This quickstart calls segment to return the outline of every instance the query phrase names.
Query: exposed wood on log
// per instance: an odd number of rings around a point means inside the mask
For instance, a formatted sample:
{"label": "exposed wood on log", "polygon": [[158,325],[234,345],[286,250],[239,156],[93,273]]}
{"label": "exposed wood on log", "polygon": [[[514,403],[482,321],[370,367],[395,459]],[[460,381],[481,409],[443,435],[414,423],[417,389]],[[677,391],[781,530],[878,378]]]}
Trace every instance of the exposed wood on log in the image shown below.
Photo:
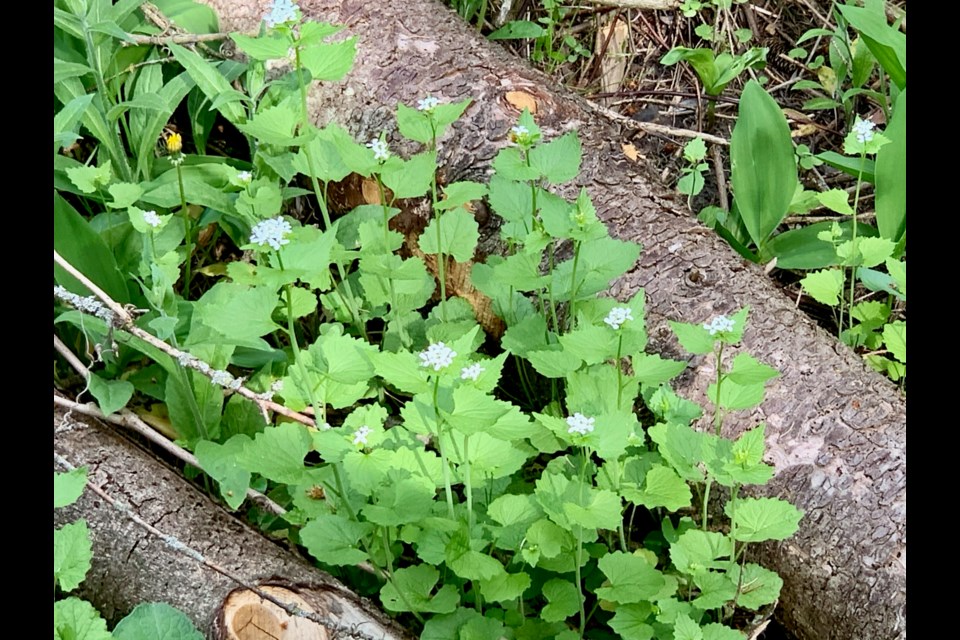
{"label": "exposed wood on log", "polygon": [[[321,0],[300,3],[306,17],[346,25],[346,34],[359,36],[356,66],[344,81],[314,88],[309,101],[312,118],[320,125],[337,120],[363,141],[389,131],[392,149],[408,154],[420,149],[396,136],[394,117],[397,100],[410,105],[429,94],[449,102],[471,97],[475,101],[441,144],[439,157],[447,180],[486,180],[493,157],[502,146],[519,113],[506,98],[508,92],[523,92],[536,101],[536,118],[547,140],[575,128],[583,141],[584,158],[581,178],[558,191],[572,198],[581,185],[587,187],[600,215],[616,236],[644,244],[639,265],[613,285],[610,294],[624,299],[641,287],[646,288],[651,346],[669,355],[679,351],[665,322],[670,319],[699,323],[750,304],[751,312],[742,348],[781,371],[760,411],[728,421],[731,434],[766,420],[770,460],[776,465],[776,475],[763,494],[782,496],[807,511],[797,536],[781,544],[764,545],[756,559],[779,572],[785,580],[779,613],[785,625],[802,639],[904,639],[906,510],[905,477],[905,401],[896,388],[800,312],[770,283],[758,266],[745,263],[716,236],[700,226],[645,167],[625,157],[621,144],[631,142],[634,131],[609,118],[479,35],[448,9],[431,0],[406,0],[389,3]],[[256,31],[268,1],[206,0],[219,13],[223,31]],[[701,401],[710,376],[699,357],[690,359],[693,370],[680,381],[680,391]],[[495,229],[488,229],[489,251],[496,250]]]}
{"label": "exposed wood on log", "polygon": [[[109,622],[115,623],[141,602],[163,601],[182,610],[207,637],[217,640],[249,640],[268,637],[286,640],[355,639],[410,640],[410,636],[367,600],[358,596],[327,573],[320,571],[229,514],[160,460],[114,432],[111,427],[95,419],[75,413],[67,417],[62,407],[54,407],[54,451],[74,467],[88,466],[88,481],[103,488],[111,499],[120,501],[150,525],[202,555],[208,561],[247,584],[265,588],[268,594],[331,623],[324,627],[293,615],[243,589],[234,581],[181,552],[146,530],[88,488],[77,503],[54,511],[56,526],[84,517],[93,538],[92,568],[76,593],[94,604]],[[279,631],[278,635],[251,635],[254,628]]]}

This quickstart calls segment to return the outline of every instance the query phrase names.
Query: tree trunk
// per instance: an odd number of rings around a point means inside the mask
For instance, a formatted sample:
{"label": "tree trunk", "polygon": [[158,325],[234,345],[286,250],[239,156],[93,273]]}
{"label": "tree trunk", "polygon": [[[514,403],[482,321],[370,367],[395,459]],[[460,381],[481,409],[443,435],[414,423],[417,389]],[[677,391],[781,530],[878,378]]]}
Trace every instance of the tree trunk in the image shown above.
{"label": "tree trunk", "polygon": [[[783,543],[763,545],[756,559],[784,577],[779,615],[787,628],[803,639],[905,638],[905,556],[906,528],[905,459],[905,399],[889,381],[867,368],[858,357],[797,310],[756,265],[745,263],[717,236],[697,223],[645,167],[625,157],[621,147],[634,133],[483,38],[448,9],[433,0],[382,2],[317,0],[300,3],[305,17],[345,25],[347,34],[359,36],[357,62],[343,82],[314,87],[308,105],[318,125],[337,120],[362,141],[389,131],[392,149],[408,154],[420,149],[396,136],[394,113],[398,100],[410,105],[429,94],[450,102],[473,97],[473,104],[440,144],[439,161],[446,181],[487,179],[492,158],[507,143],[507,134],[518,116],[515,97],[524,93],[535,102],[535,117],[547,140],[573,128],[579,131],[584,153],[581,177],[557,191],[570,199],[584,185],[613,235],[645,245],[639,264],[612,287],[609,294],[625,300],[642,286],[646,291],[651,347],[669,355],[680,352],[666,321],[702,322],[749,305],[751,310],[742,348],[780,371],[761,408],[729,422],[730,435],[766,421],[769,457],[777,472],[763,494],[784,497],[806,511],[797,535]],[[270,3],[260,0],[206,0],[219,13],[222,30],[255,32]],[[680,380],[680,392],[702,402],[709,379],[700,356],[690,360],[691,372]]]}
{"label": "tree trunk", "polygon": [[[323,625],[289,614],[224,575],[181,552],[131,519],[88,486],[78,503],[54,511],[56,526],[84,518],[93,540],[92,568],[76,593],[93,604],[112,625],[141,602],[165,602],[183,611],[206,636],[215,640],[253,640],[257,638],[304,640],[353,639],[410,640],[410,636],[366,599],[360,597],[326,573],[310,565],[226,512],[164,463],[120,435],[101,421],[76,414],[66,416],[62,408],[54,407],[54,453],[74,467],[88,467],[88,483],[103,488],[107,496],[126,505],[139,518],[203,556],[207,560],[241,581],[328,622]],[[55,471],[65,471],[55,461]]]}

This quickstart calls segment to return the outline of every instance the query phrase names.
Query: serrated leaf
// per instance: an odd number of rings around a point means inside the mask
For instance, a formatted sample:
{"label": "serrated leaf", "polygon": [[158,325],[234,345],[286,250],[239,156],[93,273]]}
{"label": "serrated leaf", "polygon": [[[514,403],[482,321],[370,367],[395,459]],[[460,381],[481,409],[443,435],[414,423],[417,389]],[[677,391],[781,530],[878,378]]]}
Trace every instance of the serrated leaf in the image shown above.
{"label": "serrated leaf", "polygon": [[[431,221],[419,237],[420,247],[425,254],[437,254],[441,252],[452,257],[458,262],[467,262],[472,260],[479,236],[479,226],[474,216],[462,209],[454,209]],[[438,246],[437,230],[440,226],[440,237]]]}
{"label": "serrated leaf", "polygon": [[560,184],[571,180],[579,174],[581,158],[581,147],[580,142],[575,132],[569,132],[548,143],[537,145],[529,151],[529,159],[531,167],[535,168],[540,175],[544,176],[549,183]]}
{"label": "serrated leaf", "polygon": [[906,323],[903,321],[895,321],[884,326],[883,333],[884,344],[894,357],[902,363],[906,363]]}
{"label": "serrated leaf", "polygon": [[385,186],[392,190],[395,199],[420,197],[427,193],[431,186],[437,168],[436,161],[436,152],[431,151],[417,154],[404,161],[400,161],[384,164],[381,174],[381,178]]}
{"label": "serrated leaf", "polygon": [[540,617],[547,622],[559,622],[578,612],[580,604],[580,594],[576,586],[571,581],[556,579],[552,579],[543,584],[542,593],[549,603],[540,611]]}
{"label": "serrated leaf", "polygon": [[614,551],[603,556],[598,562],[598,566],[610,582],[610,586],[604,586],[596,589],[597,597],[623,604],[636,603],[651,599],[660,592],[665,583],[663,575],[644,558],[640,556],[619,551]]}
{"label": "serrated leaf", "polygon": [[87,477],[87,467],[76,468],[69,472],[63,473],[54,472],[54,508],[60,508],[71,504],[78,500],[82,493],[86,485]]}
{"label": "serrated leaf", "polygon": [[75,597],[71,597],[54,602],[54,640],[112,640],[113,636],[107,631],[106,622],[95,608],[88,602]]}
{"label": "serrated leaf", "polygon": [[92,556],[92,545],[87,525],[84,520],[79,520],[54,530],[54,575],[55,581],[65,591],[71,591],[80,585],[90,568],[90,563]]}
{"label": "serrated leaf", "polygon": [[273,288],[263,287],[251,287],[235,283],[219,282],[202,296],[195,304],[194,316],[211,328],[220,333],[229,341],[234,341],[240,344],[275,331],[278,326],[271,318],[278,301],[277,293]]}
{"label": "serrated leaf", "polygon": [[386,610],[442,613],[449,613],[455,610],[459,601],[459,595],[454,585],[445,585],[433,596],[429,595],[439,579],[439,573],[434,567],[427,565],[419,565],[394,571],[392,580],[387,582],[381,589],[380,596]]}
{"label": "serrated leaf", "polygon": [[460,181],[447,185],[443,190],[443,199],[437,203],[436,208],[440,210],[447,210],[466,205],[473,201],[479,200],[485,196],[487,192],[487,188],[485,184],[468,181]]}
{"label": "serrated leaf", "polygon": [[135,387],[130,383],[124,380],[106,380],[96,374],[91,373],[88,379],[89,390],[96,399],[99,406],[104,415],[110,415],[125,407],[132,396]]}
{"label": "serrated leaf", "polygon": [[506,602],[521,598],[524,592],[531,585],[531,577],[526,573],[505,573],[496,576],[489,580],[480,581],[480,588],[484,598],[489,601],[500,602]]}
{"label": "serrated leaf", "polygon": [[655,634],[655,628],[650,625],[652,608],[649,603],[636,603],[617,606],[615,614],[609,623],[611,628],[624,640],[651,640]]}
{"label": "serrated leaf", "polygon": [[297,484],[305,471],[304,458],[311,449],[312,440],[306,428],[299,423],[287,422],[266,430],[256,436],[253,441],[246,442],[242,452],[237,457],[237,463],[250,472],[258,473],[274,481],[289,484]]}
{"label": "serrated leaf", "polygon": [[358,548],[360,540],[372,533],[374,526],[368,523],[352,521],[338,514],[323,514],[308,522],[300,532],[300,539],[311,555],[321,562],[336,566],[354,565],[366,561],[368,557],[367,553]]}
{"label": "serrated leaf", "polygon": [[823,304],[836,307],[839,303],[839,296],[842,290],[844,279],[843,272],[838,269],[829,269],[811,273],[805,276],[801,281],[802,286],[814,299]]}
{"label": "serrated leaf", "polygon": [[711,353],[713,350],[715,340],[705,328],[701,325],[669,321],[671,327],[681,345],[689,353],[696,355]]}
{"label": "serrated leaf", "polygon": [[664,507],[671,512],[690,506],[692,501],[692,495],[689,485],[673,470],[661,465],[655,465],[647,472],[644,487],[632,501],[649,508]]}
{"label": "serrated leaf", "polygon": [[250,136],[258,139],[261,143],[272,144],[283,147],[298,144],[301,140],[296,134],[296,128],[300,121],[298,110],[292,106],[292,101],[288,99],[276,105],[262,109],[247,122],[236,124],[239,129]]}
{"label": "serrated leaf", "polygon": [[832,189],[827,191],[818,193],[816,197],[821,204],[832,211],[846,215],[853,215],[854,211],[848,201],[849,195],[844,189]]}
{"label": "serrated leaf", "polygon": [[725,506],[725,513],[733,518],[732,531],[735,539],[742,542],[760,542],[768,540],[783,540],[793,535],[798,529],[798,524],[802,516],[803,512],[784,500],[773,498],[747,498],[736,501],[736,508],[733,509],[734,502],[728,502]]}
{"label": "serrated leaf", "polygon": [[125,617],[119,622],[113,631],[113,637],[117,640],[203,640],[203,635],[196,628],[190,619],[182,612],[166,603],[160,602],[140,603]]}
{"label": "serrated leaf", "polygon": [[209,475],[218,482],[221,495],[231,509],[236,510],[243,502],[246,496],[246,492],[250,485],[251,473],[240,465],[238,459],[245,447],[252,442],[250,437],[239,433],[222,444],[204,440],[198,441],[194,452],[202,469]]}
{"label": "serrated leaf", "polygon": [[738,584],[739,594],[737,598],[737,604],[748,609],[756,610],[763,606],[775,602],[779,597],[784,581],[774,572],[753,563],[746,563],[741,578],[741,569],[738,564],[731,569],[730,575],[734,582]]}
{"label": "serrated leaf", "polygon": [[236,32],[229,35],[236,43],[238,48],[254,60],[263,61],[278,59],[287,59],[291,45],[289,38],[275,33],[270,33],[257,37],[252,37]]}
{"label": "serrated leaf", "polygon": [[457,576],[469,580],[490,580],[505,573],[503,566],[499,561],[484,553],[473,549],[474,544],[480,543],[476,546],[483,546],[483,541],[469,540],[465,531],[458,531],[451,538],[447,545],[445,553],[446,564]]}
{"label": "serrated leaf", "polygon": [[729,537],[717,532],[706,532],[696,529],[690,529],[681,534],[676,543],[672,544],[670,548],[670,557],[677,570],[685,574],[696,575],[712,569],[724,569],[729,566],[729,558],[734,548]]}

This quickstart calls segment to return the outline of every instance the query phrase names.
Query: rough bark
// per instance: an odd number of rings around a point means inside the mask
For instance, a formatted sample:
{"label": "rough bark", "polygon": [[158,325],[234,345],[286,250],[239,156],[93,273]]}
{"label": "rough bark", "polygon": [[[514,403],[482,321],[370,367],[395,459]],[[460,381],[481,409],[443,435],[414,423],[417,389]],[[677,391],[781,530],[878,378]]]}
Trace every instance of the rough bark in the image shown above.
{"label": "rough bark", "polygon": [[55,526],[85,518],[93,541],[92,567],[76,594],[92,603],[112,625],[142,602],[165,602],[183,611],[209,639],[251,640],[258,637],[291,640],[366,639],[407,640],[411,637],[367,600],[355,594],[331,576],[310,565],[229,514],[169,467],[98,420],[76,414],[66,416],[62,408],[54,407],[54,452],[75,467],[88,466],[88,482],[103,487],[110,498],[122,502],[135,514],[166,535],[171,536],[248,585],[269,589],[272,596],[332,621],[332,625],[320,626],[303,618],[292,617],[240,587],[236,582],[177,550],[124,515],[88,487],[77,503],[55,511]]}
{"label": "rough bark", "polygon": [[[644,244],[639,264],[611,288],[610,295],[624,299],[641,287],[646,288],[651,346],[668,354],[679,352],[665,321],[701,322],[750,304],[751,312],[742,348],[781,371],[761,409],[728,421],[731,434],[766,420],[770,461],[777,467],[774,479],[762,492],[788,499],[806,512],[798,534],[784,543],[764,545],[758,560],[779,572],[785,580],[779,614],[786,627],[803,639],[905,638],[906,568],[905,401],[897,389],[805,316],[753,264],[746,264],[715,235],[699,225],[645,167],[625,157],[621,147],[633,134],[580,99],[483,38],[437,1],[409,0],[386,3],[358,0],[301,2],[302,11],[309,18],[346,25],[346,34],[359,36],[356,66],[344,81],[314,88],[308,104],[317,124],[336,120],[363,141],[390,131],[392,149],[407,152],[420,150],[395,135],[394,116],[397,100],[412,105],[428,94],[449,102],[471,97],[475,101],[441,144],[440,161],[447,180],[485,180],[492,160],[519,114],[507,98],[508,92],[525,92],[536,100],[536,119],[548,140],[572,128],[580,133],[584,154],[582,173],[577,182],[558,191],[571,198],[582,185],[589,190],[599,214],[616,236]],[[219,13],[222,30],[254,32],[269,3],[263,0],[206,0]],[[681,380],[681,392],[701,401],[710,376],[702,358],[692,358],[691,373]]]}

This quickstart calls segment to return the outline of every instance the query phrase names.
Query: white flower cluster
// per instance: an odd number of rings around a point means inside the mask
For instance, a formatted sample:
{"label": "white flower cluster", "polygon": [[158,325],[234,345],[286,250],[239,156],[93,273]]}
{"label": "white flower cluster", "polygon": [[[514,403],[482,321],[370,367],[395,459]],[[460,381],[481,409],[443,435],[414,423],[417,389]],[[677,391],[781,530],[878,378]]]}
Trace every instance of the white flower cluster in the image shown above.
{"label": "white flower cluster", "polygon": [[626,307],[614,307],[604,319],[604,323],[608,324],[615,331],[619,329],[623,324],[629,320],[633,320],[632,312],[630,308]]}
{"label": "white flower cluster", "polygon": [[591,417],[587,417],[578,412],[566,418],[566,421],[569,426],[568,433],[576,433],[582,435],[586,435],[594,430],[594,426],[595,418]]}
{"label": "white flower cluster", "polygon": [[94,296],[82,297],[69,291],[60,285],[54,286],[54,296],[68,303],[75,308],[86,313],[91,314],[105,321],[110,325],[115,325],[115,316],[113,312],[95,298]]}
{"label": "white flower cluster", "polygon": [[862,120],[858,119],[852,129],[856,133],[857,141],[863,144],[869,142],[873,139],[875,124],[869,120]]}
{"label": "white flower cluster", "polygon": [[375,160],[382,162],[390,158],[390,152],[387,143],[381,139],[373,139],[365,145],[373,151]]}
{"label": "white flower cluster", "polygon": [[277,217],[262,221],[253,227],[250,239],[251,243],[258,244],[262,246],[269,246],[278,251],[282,245],[289,244],[289,240],[285,236],[293,231],[289,222],[278,215]]}
{"label": "white flower cluster", "polygon": [[479,363],[475,363],[461,369],[461,379],[466,380],[476,381],[478,378],[485,370]]}
{"label": "white flower cluster", "polygon": [[435,97],[429,96],[425,98],[418,101],[417,109],[420,111],[424,111],[430,114],[439,104],[439,100]]}
{"label": "white flower cluster", "polygon": [[519,138],[529,135],[529,131],[524,125],[518,125],[511,128],[511,133],[514,137]]}
{"label": "white flower cluster", "polygon": [[143,212],[143,216],[145,223],[154,228],[159,227],[161,223],[161,219],[155,210],[149,210]]}
{"label": "white flower cluster", "polygon": [[237,179],[242,183],[247,184],[251,182],[252,178],[252,173],[249,171],[240,171],[237,175]]}
{"label": "white flower cluster", "polygon": [[711,336],[715,335],[720,332],[727,332],[732,330],[734,326],[734,321],[728,318],[724,315],[721,315],[714,318],[710,323],[706,323],[702,325],[705,330],[709,331]]}
{"label": "white flower cluster", "polygon": [[289,0],[274,0],[270,11],[264,17],[268,27],[272,28],[279,24],[295,21],[297,18],[297,12],[299,8],[296,3]]}
{"label": "white flower cluster", "polygon": [[438,371],[450,365],[453,359],[457,354],[442,342],[438,342],[430,345],[427,350],[420,353],[421,366],[426,367],[433,367],[434,371]]}
{"label": "white flower cluster", "polygon": [[372,429],[365,425],[358,428],[354,434],[353,444],[360,444],[367,445],[367,439],[371,432],[372,434]]}

